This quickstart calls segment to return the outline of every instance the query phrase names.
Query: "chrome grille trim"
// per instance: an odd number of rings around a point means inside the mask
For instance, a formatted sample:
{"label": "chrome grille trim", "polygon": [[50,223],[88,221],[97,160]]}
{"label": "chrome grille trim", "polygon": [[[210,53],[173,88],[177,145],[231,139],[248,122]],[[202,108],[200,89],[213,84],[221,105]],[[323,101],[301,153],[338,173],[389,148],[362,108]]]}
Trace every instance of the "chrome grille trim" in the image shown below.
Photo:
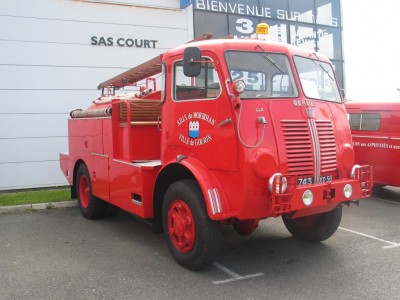
{"label": "chrome grille trim", "polygon": [[312,144],[314,149],[314,182],[317,183],[320,181],[321,167],[321,156],[319,136],[317,129],[316,124],[314,119],[309,119],[308,122],[310,128],[312,140]]}

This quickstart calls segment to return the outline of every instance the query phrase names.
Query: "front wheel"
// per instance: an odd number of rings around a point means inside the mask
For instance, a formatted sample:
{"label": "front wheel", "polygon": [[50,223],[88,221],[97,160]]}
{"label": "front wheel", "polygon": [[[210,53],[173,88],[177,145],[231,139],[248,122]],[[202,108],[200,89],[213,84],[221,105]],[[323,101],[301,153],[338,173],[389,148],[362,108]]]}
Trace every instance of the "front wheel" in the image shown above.
{"label": "front wheel", "polygon": [[319,242],[327,239],[335,233],[339,226],[341,221],[342,213],[342,206],[340,205],[333,210],[329,212],[308,216],[295,219],[290,219],[285,216],[281,216],[286,227],[291,234],[297,239],[308,242]]}
{"label": "front wheel", "polygon": [[253,233],[256,228],[257,228],[259,223],[259,219],[251,219],[247,220],[236,220],[233,225],[235,230],[238,234],[243,236],[247,236]]}
{"label": "front wheel", "polygon": [[221,227],[219,222],[212,220],[208,217],[203,196],[199,185],[193,180],[182,180],[174,183],[167,189],[164,199],[162,209],[163,230],[167,241],[168,246],[174,258],[178,263],[187,268],[193,270],[197,270],[206,266],[212,263],[217,255],[221,239]]}

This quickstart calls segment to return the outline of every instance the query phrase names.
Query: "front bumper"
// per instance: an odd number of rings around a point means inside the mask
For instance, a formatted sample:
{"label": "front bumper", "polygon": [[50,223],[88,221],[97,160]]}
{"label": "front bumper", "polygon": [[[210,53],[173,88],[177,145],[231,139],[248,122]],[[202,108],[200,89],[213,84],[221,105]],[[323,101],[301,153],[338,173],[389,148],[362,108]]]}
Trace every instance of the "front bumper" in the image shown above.
{"label": "front bumper", "polygon": [[[371,166],[357,166],[352,174],[352,178],[344,178],[325,183],[302,185],[297,185],[297,176],[283,174],[281,177],[274,178],[272,192],[272,215],[277,216],[288,213],[293,213],[293,217],[299,217],[329,211],[341,203],[354,201],[371,196],[373,182]],[[313,196],[313,201],[310,203],[303,200],[305,193],[309,194],[310,190]],[[351,195],[346,195],[345,190],[349,190],[349,184],[352,189]],[[287,185],[286,191],[281,190],[283,185]],[[280,182],[284,176],[286,183]]]}

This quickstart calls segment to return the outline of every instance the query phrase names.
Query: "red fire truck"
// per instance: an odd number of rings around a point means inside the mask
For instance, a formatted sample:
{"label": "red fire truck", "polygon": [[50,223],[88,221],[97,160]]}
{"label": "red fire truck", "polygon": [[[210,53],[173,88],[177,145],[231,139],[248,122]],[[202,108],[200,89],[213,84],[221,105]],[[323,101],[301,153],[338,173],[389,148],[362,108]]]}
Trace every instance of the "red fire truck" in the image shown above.
{"label": "red fire truck", "polygon": [[[346,111],[339,92],[331,63],[322,55],[289,45],[256,39],[204,39],[195,41],[170,50],[165,53],[99,85],[104,94],[87,109],[72,111],[68,122],[69,136],[69,152],[60,154],[61,168],[77,197],[80,208],[85,217],[91,219],[111,214],[120,208],[142,218],[151,220],[155,231],[164,232],[170,251],[177,262],[189,269],[196,270],[212,263],[217,254],[221,238],[221,225],[233,225],[238,234],[247,235],[255,230],[262,219],[281,216],[289,232],[296,238],[311,242],[318,242],[329,238],[337,229],[341,220],[343,202],[347,205],[371,194],[371,167],[354,165],[354,154]],[[139,92],[114,95],[114,90],[131,85],[141,86]]]}
{"label": "red fire truck", "polygon": [[353,145],[355,153],[355,162],[359,164],[367,164],[373,166],[374,180],[375,187],[381,187],[385,185],[400,186],[400,174],[398,170],[400,163],[400,102],[376,102],[354,101],[347,101],[346,106],[348,112],[353,141]]}

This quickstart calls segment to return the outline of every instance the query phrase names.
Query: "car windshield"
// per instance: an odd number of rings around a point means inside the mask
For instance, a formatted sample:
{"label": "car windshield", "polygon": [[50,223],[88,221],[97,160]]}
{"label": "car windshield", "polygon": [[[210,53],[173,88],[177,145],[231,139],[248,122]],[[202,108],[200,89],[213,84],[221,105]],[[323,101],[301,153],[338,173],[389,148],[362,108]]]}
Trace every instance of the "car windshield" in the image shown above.
{"label": "car windshield", "polygon": [[297,97],[298,93],[288,58],[285,54],[269,53],[265,52],[260,48],[260,52],[228,51],[224,53],[232,83],[236,80],[243,80],[246,85],[246,91],[241,95],[241,99],[258,98],[278,98]]}
{"label": "car windshield", "polygon": [[341,99],[337,84],[335,80],[334,72],[331,64],[314,59],[297,56],[294,57],[295,64],[297,69],[304,94],[309,98],[331,101],[340,103]]}

